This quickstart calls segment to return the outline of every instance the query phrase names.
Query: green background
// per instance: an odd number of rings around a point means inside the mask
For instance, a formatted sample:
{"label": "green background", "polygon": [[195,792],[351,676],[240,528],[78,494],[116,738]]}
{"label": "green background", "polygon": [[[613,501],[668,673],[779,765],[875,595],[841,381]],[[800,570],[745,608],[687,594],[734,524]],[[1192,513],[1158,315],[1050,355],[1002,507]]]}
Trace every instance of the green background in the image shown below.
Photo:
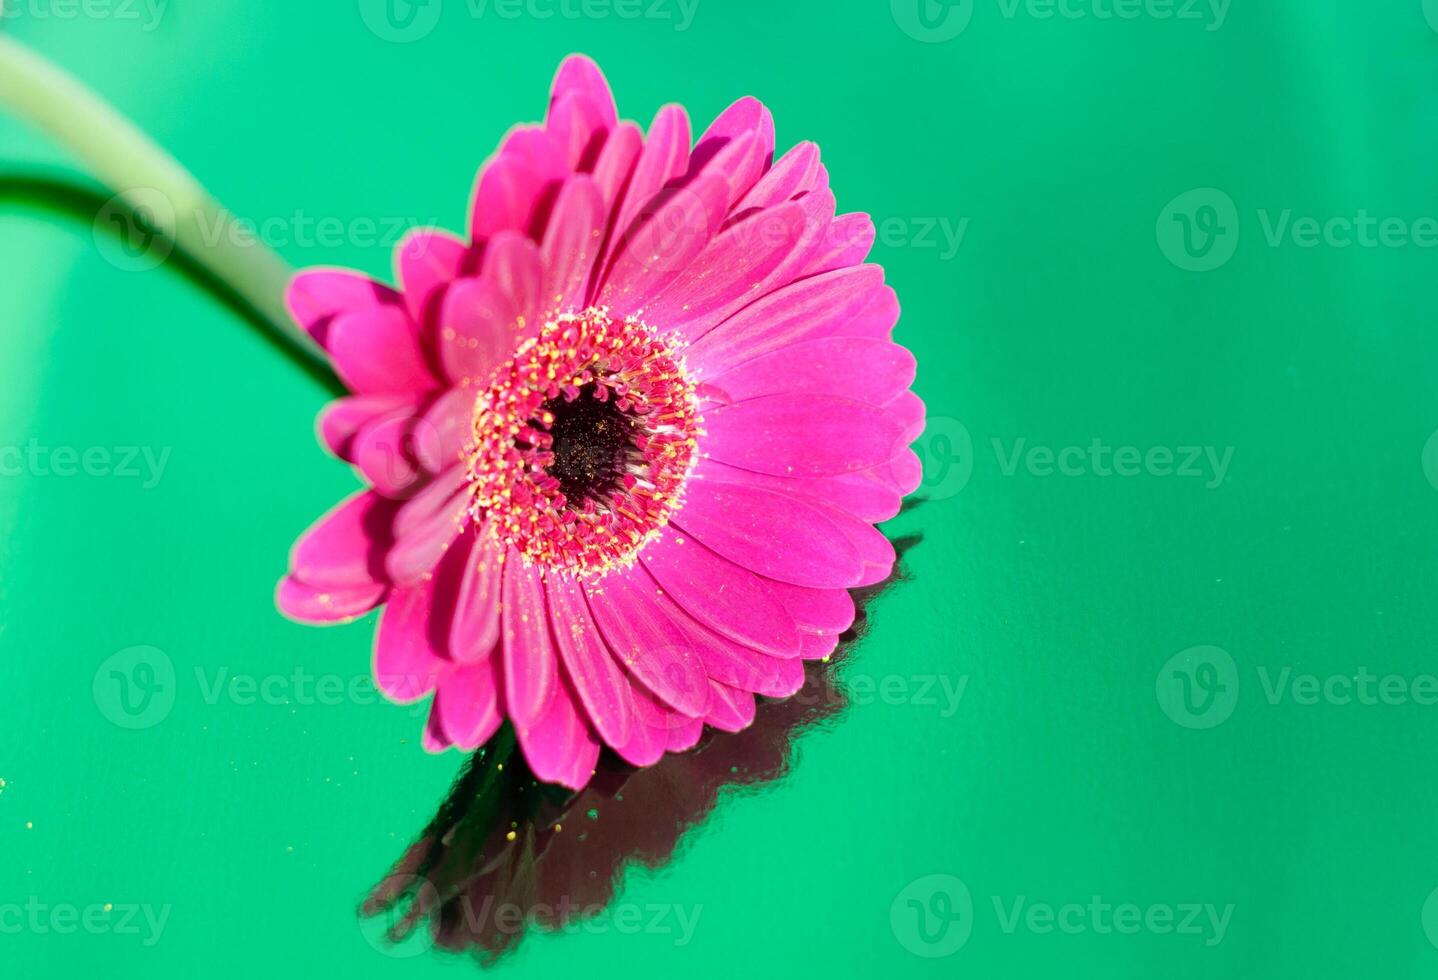
{"label": "green background", "polygon": [[[239,216],[272,223],[269,237],[295,265],[342,264],[388,275],[388,248],[369,241],[365,221],[462,227],[473,173],[511,123],[539,118],[554,67],[571,50],[592,54],[608,73],[624,115],[646,123],[664,101],[682,101],[701,125],[739,94],[757,94],[775,111],[781,142],[819,141],[843,210],[871,211],[885,233],[875,251],[905,307],[896,337],[916,352],[929,415],[927,502],[886,528],[925,536],[908,560],[914,580],[885,594],[846,670],[859,702],[832,728],[803,737],[790,779],[724,804],[663,871],[630,873],[621,901],[703,908],[689,943],[670,934],[531,936],[500,974],[614,976],[1339,977],[1438,976],[1423,905],[1438,884],[1438,707],[1422,696],[1435,665],[1438,449],[1423,452],[1438,423],[1438,259],[1430,233],[1438,196],[1438,4],[1236,0],[1219,22],[1207,3],[1070,0],[1067,14],[996,0],[916,11],[906,0],[803,4],[701,0],[688,23],[674,0],[635,20],[628,5],[469,9],[451,0],[425,37],[397,42],[369,29],[354,1],[172,0],[162,13],[24,0],[3,27],[76,72],[171,149]],[[373,621],[322,631],[280,619],[271,596],[293,538],[357,481],[315,445],[311,420],[329,395],[230,310],[170,268],[129,271],[87,223],[17,191],[0,196],[0,446],[168,449],[161,479],[59,475],[32,464],[0,481],[0,907],[130,903],[170,909],[158,942],[109,930],[0,932],[5,975],[454,977],[476,969],[469,960],[377,953],[355,920],[357,902],[434,810],[460,760],[422,754],[414,711],[377,703],[208,703],[195,676],[365,675]],[[996,908],[1088,902],[1233,907],[1225,933],[1115,932],[1007,924]],[[177,669],[174,709],[154,727],[124,731],[91,686],[107,657],[138,644],[161,649]],[[1042,451],[1100,446],[1234,451],[1223,481],[1168,473],[1159,460],[1126,477],[1089,463],[1047,476]],[[1367,704],[1267,690],[1286,669],[1320,679],[1397,674],[1408,693]],[[3,177],[74,176],[66,159],[35,135],[0,119]],[[1268,238],[1283,215],[1391,220],[1384,240],[1342,247],[1343,232]],[[1223,687],[1206,713],[1185,715],[1172,670],[1207,669],[1176,654],[1205,645]],[[937,912],[959,889],[973,907],[926,945],[907,899]],[[1202,187],[1188,217],[1218,237],[1184,241],[1168,203]],[[324,217],[350,229],[335,243],[307,239],[301,221]],[[921,691],[965,683],[956,713]],[[1007,466],[1018,440],[1041,453]],[[940,232],[964,228],[956,252]]]}

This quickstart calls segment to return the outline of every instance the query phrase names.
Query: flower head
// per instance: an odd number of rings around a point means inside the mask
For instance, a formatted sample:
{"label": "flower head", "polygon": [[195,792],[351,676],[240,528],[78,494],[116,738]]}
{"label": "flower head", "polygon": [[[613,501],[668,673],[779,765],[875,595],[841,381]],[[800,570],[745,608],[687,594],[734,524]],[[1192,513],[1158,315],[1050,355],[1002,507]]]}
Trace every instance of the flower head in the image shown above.
{"label": "flower head", "polygon": [[321,440],[368,484],[300,538],[276,600],[284,613],[310,623],[346,622],[383,604],[373,662],[379,686],[396,702],[434,696],[423,744],[432,751],[481,746],[507,718],[538,777],[579,789],[587,782],[602,745],[640,767],[695,744],[705,724],[734,732],[753,720],[756,694],[785,698],[803,684],[802,660],[826,657],[855,616],[848,590],[887,578],[895,552],[872,524],[892,517],[920,477],[910,445],[923,428],[923,406],[910,390],[915,361],[890,339],[899,307],[878,266],[864,263],[874,236],[867,214],[838,214],[816,146],[803,142],[775,161],[772,116],[756,99],[736,101],[692,145],[683,108],[664,107],[646,133],[618,118],[608,86],[592,61],[573,56],[559,68],[545,124],[515,128],[479,174],[467,237],[429,230],[413,234],[396,251],[396,289],[344,270],[309,270],[294,279],[288,303],[352,393],[329,406],[318,421]]}

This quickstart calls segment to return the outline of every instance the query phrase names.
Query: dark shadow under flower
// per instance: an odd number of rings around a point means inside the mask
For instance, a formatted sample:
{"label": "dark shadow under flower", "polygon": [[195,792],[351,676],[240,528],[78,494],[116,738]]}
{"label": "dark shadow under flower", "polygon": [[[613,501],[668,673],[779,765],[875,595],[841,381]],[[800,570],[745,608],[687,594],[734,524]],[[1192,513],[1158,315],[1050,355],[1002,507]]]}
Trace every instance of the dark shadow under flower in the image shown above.
{"label": "dark shadow under flower", "polygon": [[530,928],[556,931],[600,914],[613,900],[625,870],[632,864],[652,869],[668,864],[686,832],[707,819],[724,791],[761,786],[783,777],[789,770],[797,734],[840,714],[848,703],[838,670],[866,629],[868,603],[905,578],[903,555],[920,540],[918,535],[895,542],[900,559],[889,581],[854,593],[859,616],[828,662],[808,663],[805,686],[790,699],[761,702],[751,727],[733,734],[710,731],[693,751],[667,755],[652,767],[636,769],[608,752],[601,756],[592,781],[579,793],[537,781],[526,767],[508,725],[469,760],[430,825],[363,902],[361,916],[389,918],[388,939],[399,943],[420,928],[431,929],[437,947],[456,953],[468,951],[485,966],[517,947]]}

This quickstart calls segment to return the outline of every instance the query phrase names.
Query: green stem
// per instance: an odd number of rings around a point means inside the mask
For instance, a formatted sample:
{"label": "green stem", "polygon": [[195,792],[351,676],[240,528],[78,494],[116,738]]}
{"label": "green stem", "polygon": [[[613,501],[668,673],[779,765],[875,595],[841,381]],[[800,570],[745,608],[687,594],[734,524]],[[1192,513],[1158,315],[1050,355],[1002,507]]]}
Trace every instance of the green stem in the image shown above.
{"label": "green stem", "polygon": [[325,361],[314,339],[295,325],[284,304],[284,290],[294,271],[272,249],[257,241],[241,243],[215,231],[229,226],[228,214],[179,163],[130,122],[71,75],[18,42],[0,32],[0,105],[27,119],[62,145],[157,231],[231,289],[285,337],[315,359]]}

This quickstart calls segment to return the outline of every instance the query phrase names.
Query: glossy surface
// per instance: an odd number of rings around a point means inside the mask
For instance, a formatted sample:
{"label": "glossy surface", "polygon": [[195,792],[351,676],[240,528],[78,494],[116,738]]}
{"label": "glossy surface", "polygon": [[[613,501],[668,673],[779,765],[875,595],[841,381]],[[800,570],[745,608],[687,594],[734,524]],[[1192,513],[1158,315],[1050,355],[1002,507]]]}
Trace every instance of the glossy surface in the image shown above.
{"label": "glossy surface", "polygon": [[[15,2],[4,26],[94,84],[181,158],[233,210],[235,235],[256,229],[296,265],[340,263],[387,275],[389,245],[408,224],[462,225],[474,170],[513,122],[538,118],[553,69],[573,49],[601,62],[627,115],[646,123],[664,101],[682,101],[699,122],[750,92],[774,109],[781,144],[820,143],[842,208],[875,214],[882,262],[906,309],[896,336],[919,357],[918,391],[930,408],[928,498],[885,530],[925,538],[907,557],[912,579],[873,603],[871,632],[844,666],[852,706],[834,723],[801,736],[792,775],[763,791],[727,800],[663,870],[630,872],[617,903],[592,928],[525,941],[500,974],[729,976],[736,961],[767,976],[1420,976],[1438,972],[1438,856],[1438,691],[1434,600],[1438,413],[1435,248],[1438,243],[1438,38],[1421,4],[1034,4],[843,3],[818,14],[771,3],[432,2],[383,20],[378,3],[66,4]],[[204,290],[45,203],[36,180],[74,176],[45,141],[0,120],[0,692],[0,959],[7,976],[132,975],[423,977],[476,969],[408,945],[388,956],[357,923],[358,902],[433,815],[460,763],[420,752],[418,710],[380,704],[366,684],[371,622],[322,632],[283,621],[271,596],[294,536],[356,480],[315,445],[312,419],[329,394]],[[169,689],[147,701],[121,679]]]}

